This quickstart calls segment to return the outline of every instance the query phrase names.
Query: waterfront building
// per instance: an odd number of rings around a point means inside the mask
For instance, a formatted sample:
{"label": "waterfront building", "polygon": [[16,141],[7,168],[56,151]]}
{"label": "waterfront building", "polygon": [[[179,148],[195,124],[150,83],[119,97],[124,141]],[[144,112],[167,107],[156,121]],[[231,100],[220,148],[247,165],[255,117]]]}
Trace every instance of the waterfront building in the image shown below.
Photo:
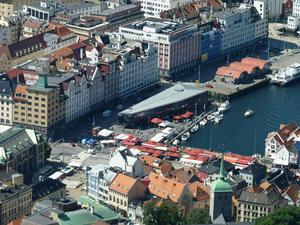
{"label": "waterfront building", "polygon": [[260,184],[261,180],[265,178],[267,174],[267,168],[266,166],[256,162],[254,162],[254,163],[243,169],[239,171],[239,177],[246,181],[249,186],[256,186]]}
{"label": "waterfront building", "polygon": [[[283,1],[281,0],[254,0],[253,4],[254,4],[255,7],[259,6],[259,13],[264,17],[268,17],[268,18],[276,21],[276,19],[280,19],[280,18],[282,14],[282,5]],[[268,10],[265,10],[266,9]]]}
{"label": "waterfront building", "polygon": [[[258,11],[260,9],[250,5],[245,4],[241,4],[238,8],[232,8],[214,13],[215,18],[216,17],[220,27],[224,31],[221,33],[222,39],[221,50],[221,54],[223,55],[234,52],[239,51],[250,46],[254,46],[256,42],[265,40],[268,35],[268,19],[261,16]],[[236,35],[231,35],[234,33]]]}
{"label": "waterfront building", "polygon": [[5,225],[12,221],[16,219],[20,219],[31,214],[32,202],[32,188],[28,185],[24,185],[24,179],[23,175],[12,170],[8,172],[1,172],[0,174],[1,186],[0,184],[1,189],[0,196],[0,224]]}
{"label": "waterfront building", "polygon": [[109,187],[114,178],[117,176],[117,171],[116,171],[112,168],[107,167],[102,165],[98,165],[91,168],[87,168],[86,173],[86,192],[88,196],[92,198],[96,201],[101,203],[108,204],[108,197]]}
{"label": "waterfront building", "polygon": [[104,47],[102,51],[105,58],[107,55],[114,55],[118,56],[118,68],[117,72],[119,73],[119,89],[118,94],[120,98],[123,98],[136,93],[153,85],[157,84],[159,79],[158,75],[157,62],[157,54],[154,47],[152,43],[147,43],[135,42],[126,44],[121,47],[121,41],[119,40],[114,44],[109,44]]}
{"label": "waterfront building", "polygon": [[212,221],[213,221],[220,217],[222,218],[223,217],[226,222],[228,222],[232,221],[232,195],[233,191],[231,186],[228,182],[226,176],[224,164],[224,159],[223,155],[222,158],[220,168],[220,173],[218,179],[212,182],[211,184],[210,205],[210,209],[209,213]]}
{"label": "waterfront building", "polygon": [[128,206],[131,202],[135,200],[139,200],[143,198],[145,194],[146,190],[146,186],[138,179],[133,178],[129,176],[119,173],[113,180],[110,185],[109,188],[109,205],[113,206],[116,210],[126,215],[128,214]]}
{"label": "waterfront building", "polygon": [[24,174],[25,178],[26,177],[31,174],[35,171],[44,166],[44,160],[45,162],[44,153],[44,140],[40,134],[33,130],[1,125],[0,142],[0,149],[1,161],[0,170],[3,171],[10,169],[13,169]]}
{"label": "waterfront building", "polygon": [[270,160],[275,164],[284,166],[293,165],[297,165],[299,158],[299,154],[297,149],[295,145],[297,140],[300,136],[300,130],[297,124],[294,122],[287,125],[281,125],[279,131],[269,133],[266,139],[265,144],[265,157]]}
{"label": "waterfront building", "polygon": [[188,0],[177,0],[173,1],[171,0],[167,0],[162,2],[158,2],[155,0],[138,0],[140,1],[142,10],[144,13],[145,18],[152,17],[160,18],[160,14],[161,12],[175,8],[179,6],[183,6],[185,4],[194,1]]}
{"label": "waterfront building", "polygon": [[173,86],[143,101],[123,111],[118,114],[119,120],[122,123],[126,124],[126,126],[134,126],[138,124],[140,126],[147,123],[154,117],[167,118],[172,119],[172,115],[173,116],[179,113],[186,112],[186,110],[190,110],[194,111],[196,102],[199,109],[203,109],[203,105],[207,103],[207,92],[200,88],[197,84],[193,83],[178,83]]}
{"label": "waterfront building", "polygon": [[274,210],[280,206],[280,194],[273,188],[271,188],[271,189],[267,191],[257,192],[251,192],[247,190],[243,190],[237,199],[238,203],[237,209],[236,220],[240,222],[255,222],[256,219],[261,217],[266,216],[271,213],[275,211]]}
{"label": "waterfront building", "polygon": [[62,82],[62,86],[64,93],[66,97],[65,104],[65,123],[68,123],[81,116],[89,112],[89,91],[88,87],[90,86],[89,81],[86,75],[86,71],[81,71],[78,73],[71,73],[71,77],[69,79],[65,80]]}
{"label": "waterfront building", "polygon": [[292,15],[288,16],[287,27],[291,30],[295,31],[299,28],[300,24],[300,0],[294,0],[293,2],[293,6]]}
{"label": "waterfront building", "polygon": [[143,171],[144,163],[138,158],[134,157],[132,153],[125,147],[119,147],[121,148],[117,149],[115,153],[111,158],[109,162],[109,167],[113,168],[114,167],[118,167],[122,169],[124,171],[131,174],[134,177],[139,177],[143,176],[144,172]]}
{"label": "waterfront building", "polygon": [[246,83],[250,81],[250,77],[248,73],[244,70],[240,68],[235,68],[223,66],[221,68],[220,66],[216,72],[215,80],[227,83],[235,84],[236,85]]}
{"label": "waterfront building", "polygon": [[[153,42],[157,50],[158,58],[158,67],[160,76],[168,78],[171,78],[183,71],[184,71],[196,65],[201,53],[201,32],[195,24],[180,24],[176,22],[171,22],[166,20],[151,18],[149,18],[144,20],[125,25],[119,27],[119,32],[125,39],[141,41],[142,42]],[[178,57],[179,54],[182,57]]]}

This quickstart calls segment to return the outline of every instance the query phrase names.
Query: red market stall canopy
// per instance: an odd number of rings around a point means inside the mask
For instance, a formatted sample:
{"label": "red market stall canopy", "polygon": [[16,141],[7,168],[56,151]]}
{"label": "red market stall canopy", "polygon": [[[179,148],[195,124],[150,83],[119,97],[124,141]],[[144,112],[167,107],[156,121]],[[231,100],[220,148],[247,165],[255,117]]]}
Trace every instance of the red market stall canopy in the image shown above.
{"label": "red market stall canopy", "polygon": [[163,122],[164,121],[158,118],[153,118],[153,120],[152,118],[150,122],[154,124],[159,124]]}
{"label": "red market stall canopy", "polygon": [[173,119],[176,120],[180,120],[184,119],[184,118],[178,115],[176,116],[174,116]]}
{"label": "red market stall canopy", "polygon": [[189,111],[187,111],[187,112],[181,115],[180,116],[186,119],[192,117],[193,115],[193,113]]}

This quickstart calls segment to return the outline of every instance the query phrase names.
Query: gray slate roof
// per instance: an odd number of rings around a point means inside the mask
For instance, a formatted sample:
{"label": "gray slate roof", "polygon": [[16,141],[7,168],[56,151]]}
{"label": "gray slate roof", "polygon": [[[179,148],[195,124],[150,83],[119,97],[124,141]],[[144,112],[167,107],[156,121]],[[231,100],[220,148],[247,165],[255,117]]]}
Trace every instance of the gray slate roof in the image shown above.
{"label": "gray slate roof", "polygon": [[190,98],[201,94],[207,91],[200,89],[202,88],[196,87],[196,83],[177,83],[177,84],[151,97],[121,112],[120,111],[120,115],[126,115],[134,114],[164,106],[183,101]]}
{"label": "gray slate roof", "polygon": [[242,191],[242,192],[239,198],[239,201],[251,203],[256,204],[267,205],[271,205],[277,201],[279,201],[280,196],[279,195],[273,188],[272,190],[268,192],[254,193],[255,192]]}

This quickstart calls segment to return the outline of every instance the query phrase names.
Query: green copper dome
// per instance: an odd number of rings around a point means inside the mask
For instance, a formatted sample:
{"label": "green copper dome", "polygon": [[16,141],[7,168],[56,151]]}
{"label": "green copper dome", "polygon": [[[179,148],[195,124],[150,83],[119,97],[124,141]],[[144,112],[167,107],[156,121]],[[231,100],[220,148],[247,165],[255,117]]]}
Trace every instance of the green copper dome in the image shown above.
{"label": "green copper dome", "polygon": [[225,180],[219,179],[213,182],[212,183],[211,188],[213,192],[232,192],[232,188],[229,183],[228,184]]}
{"label": "green copper dome", "polygon": [[226,180],[224,165],[223,154],[222,156],[220,168],[220,174],[218,179],[212,182],[211,187],[212,192],[232,192],[232,188],[231,186]]}

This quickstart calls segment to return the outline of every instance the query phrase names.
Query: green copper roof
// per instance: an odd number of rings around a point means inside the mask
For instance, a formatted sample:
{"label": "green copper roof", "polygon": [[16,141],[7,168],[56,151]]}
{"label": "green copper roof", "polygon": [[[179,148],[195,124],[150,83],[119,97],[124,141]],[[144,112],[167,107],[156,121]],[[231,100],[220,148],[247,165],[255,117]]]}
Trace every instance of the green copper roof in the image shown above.
{"label": "green copper roof", "polygon": [[230,184],[226,181],[226,178],[224,166],[224,155],[222,155],[219,178],[216,180],[212,182],[211,186],[211,190],[214,192],[232,192],[232,188]]}

